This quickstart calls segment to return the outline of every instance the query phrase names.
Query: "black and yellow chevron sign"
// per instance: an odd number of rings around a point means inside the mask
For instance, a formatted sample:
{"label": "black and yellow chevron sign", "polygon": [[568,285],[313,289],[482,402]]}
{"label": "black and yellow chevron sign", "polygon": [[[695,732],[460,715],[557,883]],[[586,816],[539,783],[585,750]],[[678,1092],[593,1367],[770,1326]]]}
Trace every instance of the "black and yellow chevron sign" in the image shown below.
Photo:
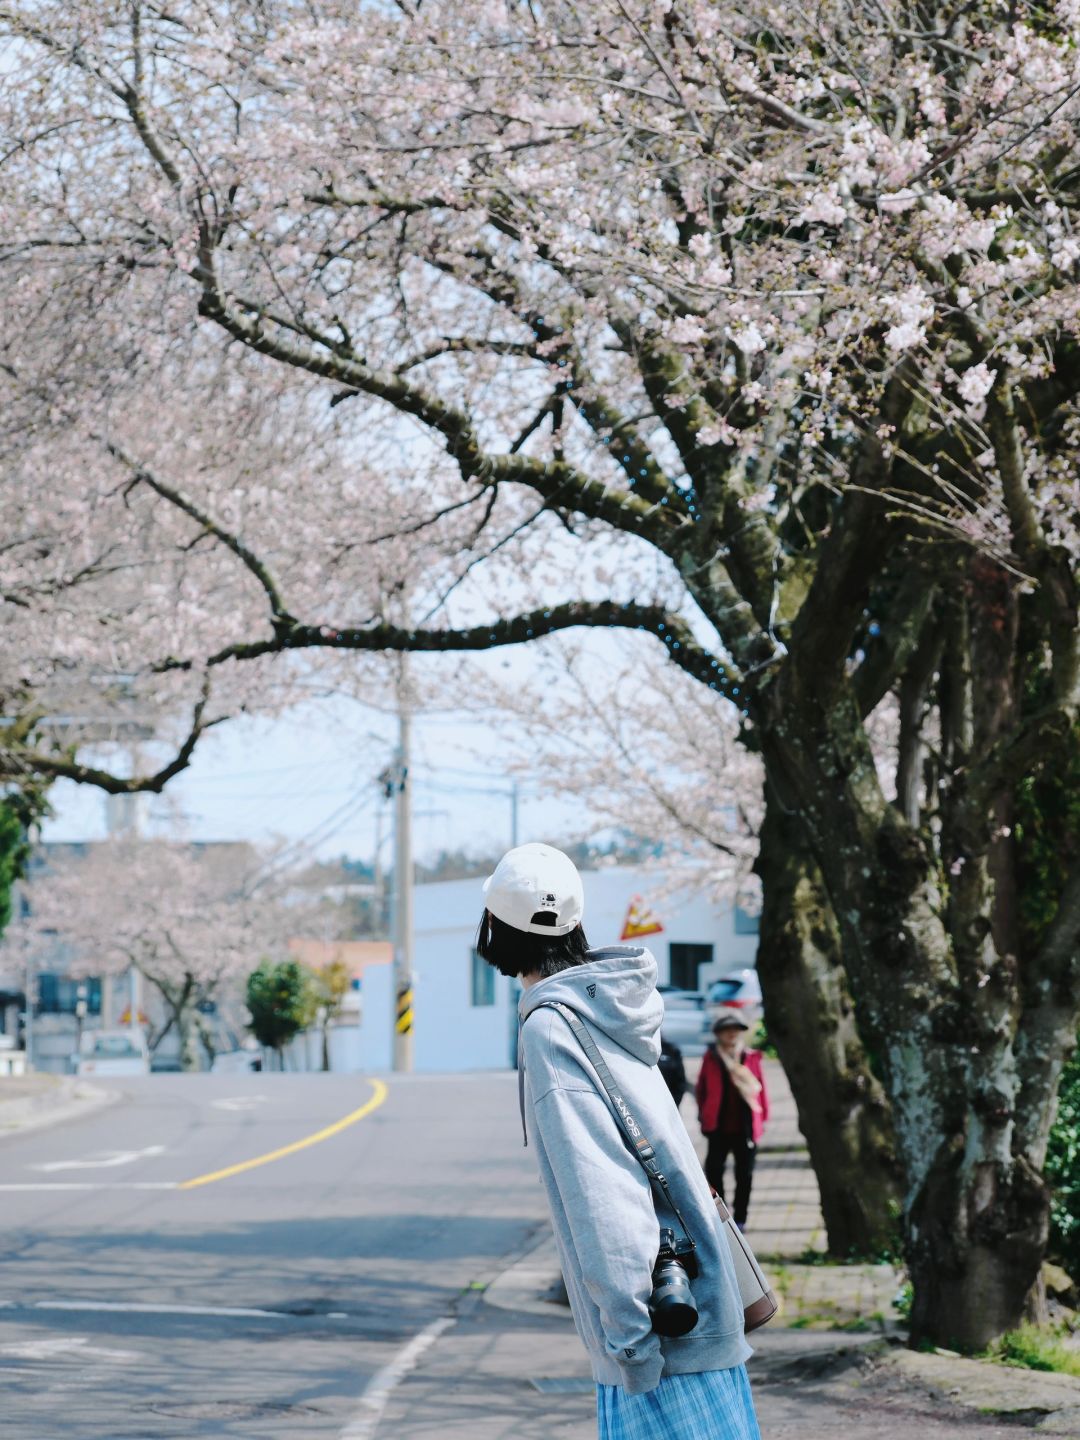
{"label": "black and yellow chevron sign", "polygon": [[410,1033],[413,1027],[413,991],[411,986],[404,986],[397,993],[396,1028],[397,1033],[402,1035]]}

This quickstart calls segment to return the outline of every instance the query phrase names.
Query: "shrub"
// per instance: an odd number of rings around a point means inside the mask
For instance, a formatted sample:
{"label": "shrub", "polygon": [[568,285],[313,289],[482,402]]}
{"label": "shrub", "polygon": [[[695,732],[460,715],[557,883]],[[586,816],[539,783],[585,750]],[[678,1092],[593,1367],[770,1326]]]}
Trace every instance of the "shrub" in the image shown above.
{"label": "shrub", "polygon": [[1065,1268],[1074,1279],[1080,1278],[1080,1047],[1063,1070],[1059,1088],[1058,1111],[1050,1136],[1045,1172],[1052,1191],[1050,1252],[1053,1258]]}
{"label": "shrub", "polygon": [[284,1046],[304,1027],[310,1012],[309,973],[294,959],[275,964],[265,961],[248,977],[246,999],[251,1016],[250,1028],[261,1045],[274,1049],[280,1056]]}

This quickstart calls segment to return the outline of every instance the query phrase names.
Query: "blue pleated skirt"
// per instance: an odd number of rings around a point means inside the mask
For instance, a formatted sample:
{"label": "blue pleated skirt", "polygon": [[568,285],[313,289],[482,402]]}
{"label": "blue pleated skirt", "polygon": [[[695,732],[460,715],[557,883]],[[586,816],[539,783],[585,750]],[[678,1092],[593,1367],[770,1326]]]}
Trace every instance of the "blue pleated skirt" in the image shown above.
{"label": "blue pleated skirt", "polygon": [[745,1365],[730,1368],[664,1376],[653,1391],[643,1394],[628,1394],[621,1386],[597,1384],[598,1440],[761,1440]]}

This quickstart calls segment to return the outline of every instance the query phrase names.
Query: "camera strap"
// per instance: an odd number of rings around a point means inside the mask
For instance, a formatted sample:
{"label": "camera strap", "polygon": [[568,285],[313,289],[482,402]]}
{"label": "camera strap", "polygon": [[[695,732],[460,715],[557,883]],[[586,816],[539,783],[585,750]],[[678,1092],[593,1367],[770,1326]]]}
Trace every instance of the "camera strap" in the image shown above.
{"label": "camera strap", "polygon": [[661,1192],[690,1244],[695,1244],[681,1213],[676,1205],[667,1181],[659,1166],[653,1146],[635,1119],[619,1089],[601,1053],[578,1014],[567,1005],[554,1001],[543,1002],[534,1008],[551,1008],[561,1013],[575,1035],[593,1066],[607,1094],[616,1118],[631,1150],[643,1167],[652,1185]]}

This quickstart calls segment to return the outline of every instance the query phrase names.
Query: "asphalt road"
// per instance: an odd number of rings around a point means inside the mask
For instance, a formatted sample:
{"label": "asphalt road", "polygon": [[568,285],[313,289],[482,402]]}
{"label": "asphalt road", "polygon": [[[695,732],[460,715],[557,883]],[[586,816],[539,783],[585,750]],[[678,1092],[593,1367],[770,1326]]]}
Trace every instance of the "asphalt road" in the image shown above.
{"label": "asphalt road", "polygon": [[[382,1368],[475,1284],[489,1280],[535,1233],[546,1212],[532,1157],[521,1145],[514,1075],[387,1077],[385,1094],[367,1077],[266,1075],[160,1077],[107,1083],[122,1093],[119,1102],[83,1120],[0,1140],[0,1435],[9,1440],[148,1440],[246,1437],[365,1438],[371,1431],[361,1397]],[[237,1173],[218,1173],[299,1142],[367,1106],[367,1113],[321,1141]],[[201,1177],[218,1175],[191,1188],[176,1188]]]}

